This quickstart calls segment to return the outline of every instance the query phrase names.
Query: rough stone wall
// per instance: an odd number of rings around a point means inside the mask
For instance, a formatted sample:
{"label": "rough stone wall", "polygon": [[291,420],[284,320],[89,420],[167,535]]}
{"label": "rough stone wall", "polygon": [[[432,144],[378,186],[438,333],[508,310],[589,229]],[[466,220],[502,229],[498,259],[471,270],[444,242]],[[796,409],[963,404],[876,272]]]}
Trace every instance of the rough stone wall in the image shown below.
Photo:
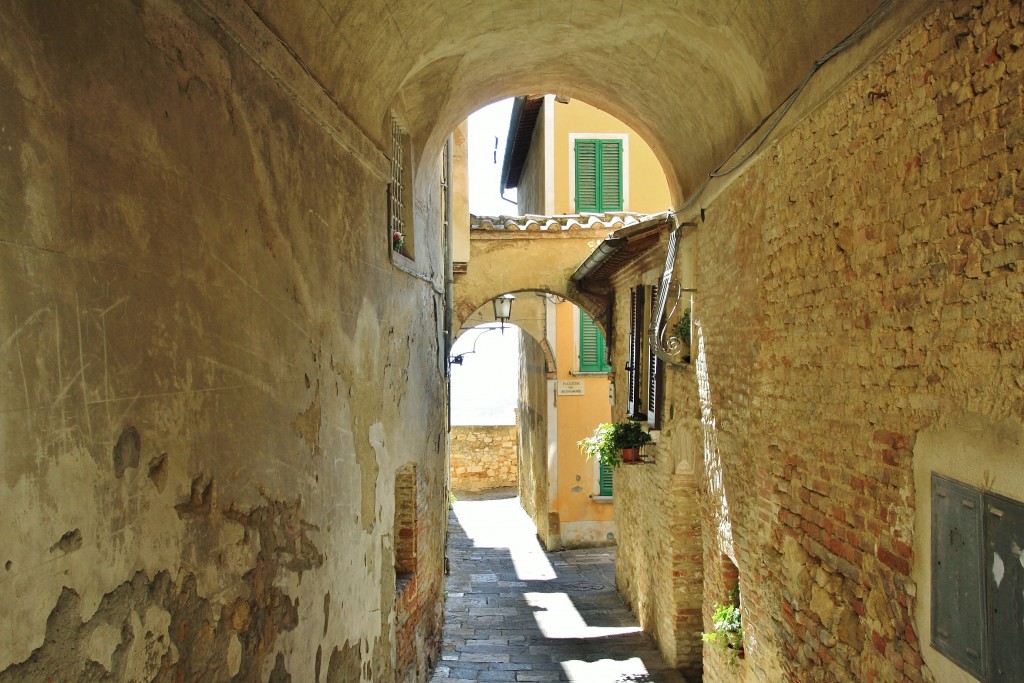
{"label": "rough stone wall", "polygon": [[[709,573],[724,552],[737,560],[744,600],[750,673],[762,680],[807,680],[808,673],[834,680],[928,680],[914,616],[917,586],[909,579],[912,565],[930,560],[913,553],[913,448],[918,430],[959,420],[966,412],[1021,421],[1024,323],[1024,174],[1021,106],[1024,101],[1024,30],[1020,2],[943,2],[866,70],[774,147],[714,201],[700,230],[698,375],[708,383],[702,397],[705,427],[716,430],[718,446],[705,453],[706,479],[703,503],[708,532],[705,558]],[[708,656],[712,679],[727,677],[719,656]],[[709,580],[704,612],[723,597]]]}
{"label": "rough stone wall", "polygon": [[[703,559],[698,484],[700,422],[691,415],[696,393],[693,368],[668,368],[665,374],[664,422],[656,443],[646,447],[655,464],[623,465],[614,471],[615,517],[617,532],[616,585],[645,630],[653,634],[667,660],[695,680],[701,679],[702,645],[698,634],[702,629]],[[614,281],[615,303],[613,335],[613,354],[623,354],[613,367],[624,367],[628,338],[630,288],[640,284],[650,285],[657,281],[664,262],[665,238],[660,245],[618,272]],[[626,385],[624,373],[618,373],[613,420],[626,420]]]}
{"label": "rough stone wall", "polygon": [[[734,669],[716,649],[704,648],[704,680],[923,681],[935,678],[922,659],[921,641],[930,638],[914,624],[921,589],[910,574],[930,557],[914,550],[914,447],[918,435],[981,414],[978,424],[1020,424],[1024,416],[1024,203],[1024,136],[1022,132],[1024,33],[1019,1],[941,3],[867,68],[756,160],[709,204],[696,234],[699,245],[693,370],[671,371],[666,399],[674,414],[656,451],[681,462],[682,432],[696,426],[703,544],[704,630],[710,630],[712,606],[729,598],[729,561],[739,566],[747,658]],[[645,563],[660,562],[668,547],[642,555],[664,516],[666,492],[680,489],[658,465],[616,474],[619,583],[643,619],[656,621],[671,593],[644,574]],[[624,353],[622,291],[617,291],[616,354]],[[624,516],[635,513],[647,523],[630,528]]]}
{"label": "rough stone wall", "polygon": [[491,426],[454,426],[450,433],[450,451],[451,487],[452,491],[478,491],[517,486],[518,462],[518,426],[495,425]]}
{"label": "rough stone wall", "polygon": [[[419,463],[418,666],[422,678],[439,637],[444,519],[444,399],[438,328],[440,298],[427,283],[391,266],[384,226],[386,169],[380,141],[361,136],[246,6],[219,3],[228,15],[214,20],[199,3],[104,1],[40,2],[6,2],[0,10],[0,336],[0,501],[7,512],[0,536],[0,595],[6,614],[0,631],[0,680],[229,680],[392,680],[395,585],[392,528],[394,471],[408,461]],[[417,201],[426,236],[439,233],[432,218],[437,200]],[[426,273],[440,248],[425,238],[417,246]]]}
{"label": "rough stone wall", "polygon": [[538,343],[526,335],[520,335],[520,375],[518,415],[518,476],[519,495],[521,503],[536,525],[540,538],[546,542],[549,537],[548,459],[546,366],[543,351]]}

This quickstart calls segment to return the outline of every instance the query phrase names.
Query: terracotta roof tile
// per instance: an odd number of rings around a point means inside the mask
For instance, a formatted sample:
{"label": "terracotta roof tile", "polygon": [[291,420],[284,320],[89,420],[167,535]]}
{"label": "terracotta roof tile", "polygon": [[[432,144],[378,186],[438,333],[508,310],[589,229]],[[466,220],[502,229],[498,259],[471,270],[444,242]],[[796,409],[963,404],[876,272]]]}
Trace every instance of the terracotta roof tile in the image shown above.
{"label": "terracotta roof tile", "polygon": [[545,216],[532,214],[521,216],[481,216],[471,215],[471,230],[544,231],[551,232],[573,230],[611,231],[637,224],[652,217],[645,214],[626,212],[599,214],[572,214]]}

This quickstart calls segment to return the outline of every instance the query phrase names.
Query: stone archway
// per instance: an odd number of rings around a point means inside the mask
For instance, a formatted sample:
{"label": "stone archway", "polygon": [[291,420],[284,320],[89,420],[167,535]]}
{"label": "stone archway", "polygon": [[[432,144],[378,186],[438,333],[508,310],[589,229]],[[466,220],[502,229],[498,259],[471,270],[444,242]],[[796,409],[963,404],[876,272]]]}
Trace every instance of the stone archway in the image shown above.
{"label": "stone archway", "polygon": [[[456,337],[472,315],[487,305],[489,301],[505,293],[542,292],[570,300],[589,314],[606,333],[611,301],[607,297],[581,290],[571,279],[572,274],[593,250],[596,243],[615,230],[640,223],[645,216],[624,213],[599,216],[551,217],[530,216],[514,219],[476,219],[470,232],[470,257],[466,272],[456,276],[453,293],[453,332]],[[543,341],[543,334],[532,334],[536,340]]]}

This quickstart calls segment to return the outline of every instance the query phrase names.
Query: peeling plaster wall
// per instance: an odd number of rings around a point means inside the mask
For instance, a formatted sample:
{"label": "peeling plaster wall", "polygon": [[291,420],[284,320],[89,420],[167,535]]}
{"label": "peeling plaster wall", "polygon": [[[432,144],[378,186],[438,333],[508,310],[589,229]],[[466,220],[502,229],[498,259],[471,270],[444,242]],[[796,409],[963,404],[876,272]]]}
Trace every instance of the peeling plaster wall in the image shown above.
{"label": "peeling plaster wall", "polygon": [[[422,508],[418,597],[422,606],[415,677],[424,676],[439,636],[445,441],[439,336],[441,301],[429,283],[393,268],[385,232],[365,228],[384,224],[386,167],[378,142],[356,132],[250,13],[215,20],[198,4],[161,0],[58,3],[25,1],[0,9],[0,294],[0,501],[7,512],[0,539],[0,598],[7,613],[0,628],[0,682],[109,676],[115,680],[391,680],[394,586],[392,529],[394,473],[403,462],[417,461]],[[436,164],[425,164],[417,180],[418,270],[440,273]]]}

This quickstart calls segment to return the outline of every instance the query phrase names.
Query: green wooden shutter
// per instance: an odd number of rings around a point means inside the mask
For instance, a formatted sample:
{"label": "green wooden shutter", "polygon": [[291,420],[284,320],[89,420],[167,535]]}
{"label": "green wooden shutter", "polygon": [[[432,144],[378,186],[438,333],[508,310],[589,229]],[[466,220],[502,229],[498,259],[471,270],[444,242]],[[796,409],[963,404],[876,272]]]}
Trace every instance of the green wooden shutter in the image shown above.
{"label": "green wooden shutter", "polygon": [[599,212],[599,189],[598,160],[599,151],[598,140],[576,140],[575,146],[576,178],[576,212]]}
{"label": "green wooden shutter", "polygon": [[576,185],[576,211],[580,213],[618,211],[623,210],[623,173],[622,140],[577,139],[575,143]]}
{"label": "green wooden shutter", "polygon": [[597,324],[580,308],[579,329],[580,348],[579,357],[579,371],[584,372],[606,372],[611,370],[610,366],[606,363],[605,354],[605,340]]}
{"label": "green wooden shutter", "polygon": [[603,212],[614,211],[621,211],[623,207],[622,166],[622,140],[602,140],[600,146],[599,162],[600,166],[600,185],[601,197],[599,210]]}
{"label": "green wooden shutter", "polygon": [[604,463],[600,463],[599,468],[599,496],[613,496],[613,472],[612,468]]}

